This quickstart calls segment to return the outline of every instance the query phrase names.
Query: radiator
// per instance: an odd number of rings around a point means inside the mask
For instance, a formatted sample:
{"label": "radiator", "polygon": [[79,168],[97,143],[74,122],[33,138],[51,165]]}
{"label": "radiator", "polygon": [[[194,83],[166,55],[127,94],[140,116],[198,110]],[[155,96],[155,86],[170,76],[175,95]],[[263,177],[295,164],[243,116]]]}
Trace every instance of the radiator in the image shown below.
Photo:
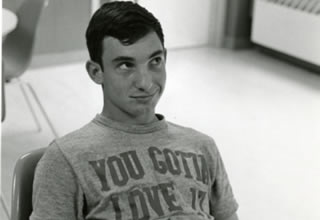
{"label": "radiator", "polygon": [[253,8],[253,19],[251,39],[254,43],[284,53],[315,65],[320,65],[320,0],[255,0]]}

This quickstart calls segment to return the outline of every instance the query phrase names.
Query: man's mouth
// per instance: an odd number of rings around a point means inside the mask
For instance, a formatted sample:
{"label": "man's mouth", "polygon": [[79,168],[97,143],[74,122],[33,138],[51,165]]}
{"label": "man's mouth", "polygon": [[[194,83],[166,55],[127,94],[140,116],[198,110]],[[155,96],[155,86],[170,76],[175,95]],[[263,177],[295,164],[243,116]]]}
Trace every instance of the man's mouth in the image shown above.
{"label": "man's mouth", "polygon": [[152,98],[154,95],[140,95],[136,96],[131,96],[131,98],[138,99],[138,100],[141,99],[141,100],[148,99]]}
{"label": "man's mouth", "polygon": [[152,95],[140,95],[136,96],[132,96],[132,98],[146,98],[154,96]]}
{"label": "man's mouth", "polygon": [[141,94],[129,96],[132,98],[138,100],[145,101],[149,100],[153,98],[157,92],[158,91],[148,94]]}

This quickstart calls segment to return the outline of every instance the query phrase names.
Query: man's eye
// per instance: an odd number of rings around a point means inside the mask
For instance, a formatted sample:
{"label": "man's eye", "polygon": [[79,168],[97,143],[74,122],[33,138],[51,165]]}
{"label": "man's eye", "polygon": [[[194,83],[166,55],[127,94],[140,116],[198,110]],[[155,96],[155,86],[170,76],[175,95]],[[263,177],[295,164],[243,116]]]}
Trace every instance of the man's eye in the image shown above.
{"label": "man's eye", "polygon": [[157,57],[151,60],[151,62],[152,65],[160,65],[161,64],[163,59],[161,58],[163,57]]}
{"label": "man's eye", "polygon": [[133,64],[128,62],[126,62],[119,64],[118,67],[120,70],[128,70],[133,67]]}

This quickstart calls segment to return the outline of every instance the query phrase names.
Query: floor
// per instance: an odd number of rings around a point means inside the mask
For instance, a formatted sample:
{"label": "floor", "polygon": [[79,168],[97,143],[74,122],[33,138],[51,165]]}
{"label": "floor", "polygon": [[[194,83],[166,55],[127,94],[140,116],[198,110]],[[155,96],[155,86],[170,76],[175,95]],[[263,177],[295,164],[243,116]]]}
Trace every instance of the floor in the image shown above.
{"label": "floor", "polygon": [[[159,104],[157,111],[165,115],[167,120],[195,128],[212,136],[216,140],[228,171],[234,192],[240,205],[239,213],[240,219],[254,220],[285,219],[296,220],[300,219],[313,220],[320,219],[320,211],[318,207],[320,203],[320,134],[320,75],[278,60],[252,50],[233,51],[208,48],[198,48],[196,49],[174,50],[168,52],[167,72],[168,76],[166,90]],[[101,109],[102,98],[100,88],[91,82],[85,71],[84,62],[66,65],[33,69],[29,71],[23,76],[23,80],[32,84],[59,134],[61,136],[77,128],[91,120]],[[18,82],[6,85],[7,115],[2,125],[2,193],[9,209],[12,173],[16,159],[22,154],[32,149],[47,146],[54,137],[42,116],[40,119],[42,130],[38,131],[21,93]]]}

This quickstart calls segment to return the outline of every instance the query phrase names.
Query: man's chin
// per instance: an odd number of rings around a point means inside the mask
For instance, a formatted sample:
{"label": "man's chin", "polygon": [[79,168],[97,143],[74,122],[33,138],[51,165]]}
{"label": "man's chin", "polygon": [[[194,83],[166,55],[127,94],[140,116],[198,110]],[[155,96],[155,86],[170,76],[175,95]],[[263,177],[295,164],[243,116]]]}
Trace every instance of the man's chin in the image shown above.
{"label": "man's chin", "polygon": [[156,116],[155,115],[155,108],[153,107],[149,107],[143,106],[145,107],[139,106],[138,108],[134,109],[134,111],[132,113],[133,118],[135,118],[137,122],[139,122],[141,124],[146,124],[151,122],[155,120]]}

